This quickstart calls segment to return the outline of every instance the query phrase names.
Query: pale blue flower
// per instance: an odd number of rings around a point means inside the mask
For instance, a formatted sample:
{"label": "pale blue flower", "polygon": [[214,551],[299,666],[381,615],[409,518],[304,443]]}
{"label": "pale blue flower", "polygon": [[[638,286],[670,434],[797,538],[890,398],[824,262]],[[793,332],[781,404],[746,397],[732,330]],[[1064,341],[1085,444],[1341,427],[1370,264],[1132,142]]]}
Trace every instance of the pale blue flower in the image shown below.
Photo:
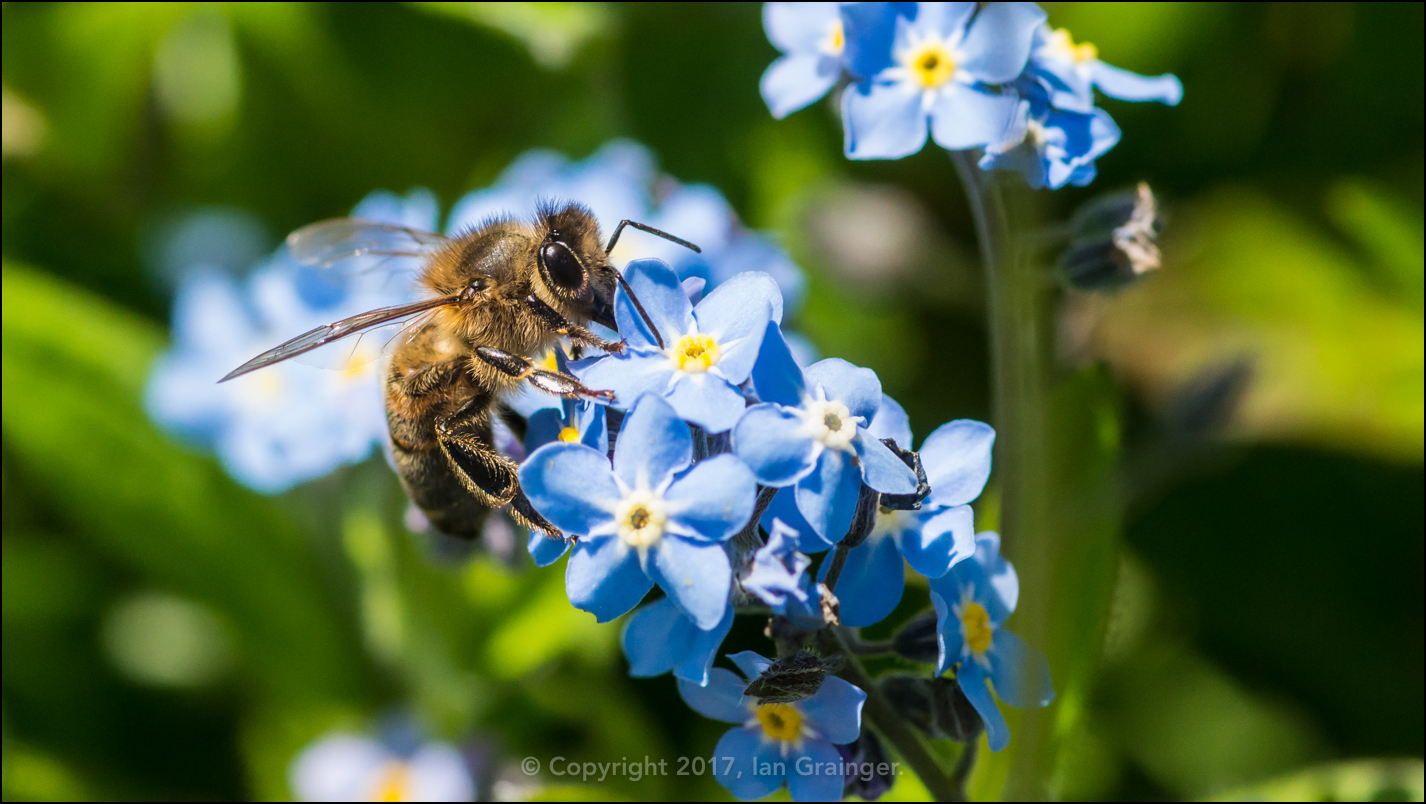
{"label": "pale blue flower", "polygon": [[839,801],[845,778],[837,746],[855,742],[861,731],[861,716],[867,693],[842,679],[829,675],[815,694],[797,702],[759,705],[755,698],[741,694],[748,684],[770,666],[771,661],[749,650],[729,656],[745,677],[723,668],[713,668],[706,687],[680,680],[679,693],[691,707],[708,718],[739,724],[725,733],[713,751],[714,763],[710,768],[717,781],[740,800],[754,800],[770,795],[786,783],[793,801]]}
{"label": "pale blue flower", "polygon": [[1055,108],[1082,113],[1092,113],[1094,106],[1093,88],[1112,98],[1128,101],[1157,101],[1172,106],[1177,105],[1182,98],[1183,88],[1178,78],[1171,74],[1147,77],[1107,64],[1099,59],[1097,47],[1089,43],[1076,44],[1066,29],[1053,29],[1041,24],[1036,32],[1026,73],[1027,77],[1041,82],[1048,94],[1049,101]]}
{"label": "pale blue flower", "polygon": [[1095,160],[1113,147],[1120,140],[1120,129],[1103,109],[1094,108],[1088,113],[1060,110],[1050,105],[1038,87],[1030,87],[1025,98],[1019,102],[1014,120],[1002,139],[986,148],[978,166],[985,170],[998,169],[1022,172],[1030,187],[1057,189],[1066,185],[1085,186],[1096,176]]}
{"label": "pale blue flower", "polygon": [[783,55],[766,70],[760,83],[762,97],[775,118],[781,119],[824,96],[842,74],[842,58],[845,47],[845,38],[839,3],[829,2],[804,3],[790,2],[768,2],[763,5],[763,22],[768,38]]}
{"label": "pale blue flower", "polygon": [[[990,3],[978,9],[975,2],[899,4],[860,4],[844,11],[849,49],[849,71],[865,78],[847,89],[842,98],[846,156],[855,159],[896,159],[921,151],[929,134],[942,147],[955,151],[982,146],[1000,139],[1015,113],[1016,98],[991,87],[1013,81],[1025,68],[1035,31],[1046,17],[1035,3],[1015,2]],[[889,19],[895,28],[886,36]]]}
{"label": "pale blue flower", "polygon": [[605,622],[631,610],[656,583],[700,629],[711,630],[724,618],[731,588],[731,564],[723,546],[751,517],[757,485],[747,467],[731,455],[719,455],[692,465],[693,449],[690,431],[661,397],[648,393],[637,400],[622,425],[611,465],[608,456],[583,444],[563,442],[547,444],[531,455],[520,468],[520,484],[537,511],[567,533],[581,536],[567,564],[566,585],[571,602]]}
{"label": "pale blue flower", "polygon": [[475,799],[476,785],[471,769],[455,746],[439,741],[423,741],[410,745],[398,745],[358,734],[335,732],[322,737],[306,747],[291,761],[288,777],[294,800],[319,802],[332,801],[471,801]]}
{"label": "pale blue flower", "polygon": [[717,651],[731,629],[735,610],[729,604],[722,619],[712,629],[704,630],[682,613],[671,598],[665,597],[634,612],[625,628],[621,644],[630,665],[630,675],[634,677],[653,677],[672,671],[677,678],[702,686],[708,683],[710,670]]}
{"label": "pale blue flower", "polygon": [[985,531],[976,537],[976,550],[973,560],[958,563],[946,576],[930,581],[931,599],[938,618],[937,631],[939,652],[937,675],[955,668],[959,685],[983,721],[990,750],[1000,751],[1009,743],[1010,733],[986,682],[993,686],[995,697],[1016,708],[1046,707],[1055,696],[1045,655],[1001,626],[1016,608],[1019,586],[1013,566],[999,555],[999,535]]}

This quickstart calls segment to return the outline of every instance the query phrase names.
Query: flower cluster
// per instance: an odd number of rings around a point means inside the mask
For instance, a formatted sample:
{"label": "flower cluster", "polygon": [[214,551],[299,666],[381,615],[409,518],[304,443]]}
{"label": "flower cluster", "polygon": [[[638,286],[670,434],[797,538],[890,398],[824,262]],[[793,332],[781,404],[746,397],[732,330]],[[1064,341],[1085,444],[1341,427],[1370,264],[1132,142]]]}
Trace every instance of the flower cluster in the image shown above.
{"label": "flower cluster", "polygon": [[[903,596],[906,566],[937,584],[980,559],[971,507],[988,480],[994,432],[984,423],[959,419],[934,430],[916,452],[906,412],[883,392],[874,372],[832,357],[802,368],[782,332],[783,301],[776,281],[760,271],[737,274],[695,302],[675,270],[660,260],[635,260],[624,273],[648,317],[646,323],[623,288],[615,300],[615,319],[626,345],[622,353],[566,364],[588,387],[615,392],[610,406],[575,401],[533,417],[520,484],[534,507],[574,542],[565,571],[570,603],[606,622],[631,612],[622,642],[633,676],[676,675],[684,698],[702,714],[741,725],[725,734],[715,753],[734,762],[717,778],[739,798],[758,798],[787,783],[795,801],[840,797],[845,778],[796,770],[823,766],[866,751],[849,747],[862,736],[860,711],[866,692],[832,676],[820,656],[799,650],[830,625],[865,626],[885,620]],[[739,610],[772,611],[779,663],[745,652],[730,657],[746,678],[712,666]],[[1029,651],[1003,631],[992,648],[975,641],[968,658],[1011,666]],[[567,548],[566,541],[547,539],[531,549],[549,563]],[[984,677],[1000,685],[1016,668],[981,677],[979,702],[992,701]],[[938,674],[967,665],[960,653],[941,659]],[[991,627],[998,626],[1009,608],[999,604]],[[1031,698],[1001,696],[1019,706]],[[655,586],[661,592],[640,608]],[[813,554],[826,554],[815,571]]]}
{"label": "flower cluster", "polygon": [[923,3],[766,3],[763,22],[770,40],[784,54],[765,72],[760,89],[769,108],[778,119],[815,101],[841,81],[847,84],[840,98],[847,157],[854,159],[897,159],[921,151],[928,137],[947,150],[983,149],[980,168],[1019,171],[1034,188],[1089,184],[1095,174],[1095,160],[1119,142],[1120,131],[1108,114],[1095,106],[1094,89],[1119,100],[1179,103],[1183,87],[1175,76],[1144,77],[1103,63],[1092,43],[1075,44],[1067,30],[1048,28],[1045,13],[1033,2],[927,2]]}

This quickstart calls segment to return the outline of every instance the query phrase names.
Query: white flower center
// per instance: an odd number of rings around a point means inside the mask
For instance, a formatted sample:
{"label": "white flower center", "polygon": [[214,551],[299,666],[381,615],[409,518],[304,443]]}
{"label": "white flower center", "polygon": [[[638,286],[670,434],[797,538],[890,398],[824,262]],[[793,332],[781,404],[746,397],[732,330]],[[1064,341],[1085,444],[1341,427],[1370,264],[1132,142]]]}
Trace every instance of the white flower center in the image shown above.
{"label": "white flower center", "polygon": [[893,535],[899,535],[909,529],[916,521],[916,514],[911,511],[907,511],[890,509],[880,505],[873,528],[872,536]]}
{"label": "white flower center", "polygon": [[647,489],[635,489],[627,494],[619,503],[615,512],[615,519],[620,539],[630,546],[643,550],[653,546],[661,539],[667,519],[666,508],[661,494]]}
{"label": "white flower center", "polygon": [[827,448],[849,452],[853,451],[852,443],[856,435],[858,426],[866,422],[864,417],[852,416],[848,407],[839,401],[826,399],[825,390],[819,385],[815,397],[806,401],[800,413],[804,421],[799,429],[801,433],[819,442]]}

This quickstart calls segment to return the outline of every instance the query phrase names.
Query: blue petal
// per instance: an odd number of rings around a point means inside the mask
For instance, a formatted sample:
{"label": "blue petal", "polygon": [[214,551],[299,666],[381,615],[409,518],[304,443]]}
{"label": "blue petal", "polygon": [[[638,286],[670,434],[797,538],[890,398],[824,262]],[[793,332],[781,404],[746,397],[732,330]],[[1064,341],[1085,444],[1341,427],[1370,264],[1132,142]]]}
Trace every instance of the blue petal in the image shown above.
{"label": "blue petal", "polygon": [[971,502],[980,495],[990,475],[992,449],[996,432],[984,422],[962,419],[944,424],[927,437],[920,450],[920,456],[932,491],[929,500],[930,505],[956,506]]}
{"label": "blue petal", "polygon": [[924,147],[928,134],[926,115],[922,109],[921,94],[902,84],[877,84],[868,82],[854,85],[844,91],[842,101],[842,115],[845,129],[844,152],[849,159],[897,159],[916,153]]}
{"label": "blue petal", "polygon": [[912,434],[908,417],[903,407],[884,392],[877,411],[866,431],[878,440],[889,438],[893,438],[901,449],[913,449]]}
{"label": "blue petal", "polygon": [[[632,261],[625,266],[623,275],[667,344],[689,332],[693,327],[692,304],[684,293],[677,275],[667,264],[659,260],[646,259]],[[615,315],[620,334],[634,347],[657,347],[657,343],[621,285],[616,296]]]}
{"label": "blue petal", "polygon": [[970,703],[980,716],[984,725],[987,742],[991,751],[998,752],[1008,745],[1010,738],[1009,729],[986,684],[987,678],[981,667],[973,661],[965,661],[957,673],[957,680]]}
{"label": "blue petal", "polygon": [[1000,142],[1013,121],[1019,100],[1011,94],[995,95],[976,88],[952,82],[940,92],[931,111],[931,131],[936,143],[949,150],[962,150]]}
{"label": "blue petal", "polygon": [[707,631],[699,629],[679,612],[671,599],[664,598],[635,612],[624,631],[622,645],[630,663],[630,675],[634,677],[654,677],[672,670],[678,678],[700,685],[707,685],[710,669],[717,650],[730,629],[733,621],[733,608],[729,606],[724,617],[714,629]]}
{"label": "blue petal", "polygon": [[828,399],[838,401],[847,406],[851,415],[861,417],[867,422],[872,421],[881,403],[881,385],[873,370],[859,367],[839,358],[830,358],[819,361],[805,371],[807,386],[812,389],[819,385],[825,390]]}
{"label": "blue petal", "polygon": [[1018,600],[1018,576],[1012,564],[999,554],[1000,539],[997,533],[990,531],[977,533],[974,564],[964,564],[968,569],[973,566],[979,570],[993,591],[992,599],[996,606],[1004,611],[1004,615],[996,615],[996,608],[989,609],[998,622],[1006,618],[1015,610]]}
{"label": "blue petal", "polygon": [[919,531],[910,530],[903,532],[901,544],[902,551],[908,563],[918,573],[928,578],[938,578],[945,575],[954,563],[971,558],[975,551],[975,535],[972,509],[967,504],[935,512],[926,518]]}
{"label": "blue petal", "polygon": [[837,60],[816,52],[783,56],[767,68],[760,81],[760,93],[774,118],[781,119],[821,98],[836,82],[840,75],[840,65]]}
{"label": "blue petal", "polygon": [[550,538],[536,531],[530,531],[528,535],[527,549],[537,567],[546,567],[556,562],[569,548],[570,544],[569,540],[558,538]]}
{"label": "blue petal", "polygon": [[775,613],[784,613],[789,599],[805,602],[808,596],[805,573],[811,559],[795,550],[798,533],[780,519],[773,518],[766,544],[755,551],[750,567],[740,579],[741,587],[773,608]]}
{"label": "blue petal", "polygon": [[631,351],[627,355],[609,356],[596,360],[584,367],[576,367],[575,374],[590,389],[614,391],[616,397],[613,406],[626,410],[645,394],[663,395],[675,370],[671,362],[663,353]]}
{"label": "blue petal", "polygon": [[840,753],[830,742],[809,739],[804,741],[801,750],[796,750],[788,756],[787,781],[792,800],[796,802],[833,802],[841,800],[845,781],[845,766]]}
{"label": "blue petal", "polygon": [[735,454],[748,464],[760,483],[781,488],[794,483],[811,472],[815,465],[812,456],[815,446],[814,440],[796,433],[802,419],[794,412],[778,405],[765,403],[748,408],[733,431],[732,443]]}
{"label": "blue petal", "polygon": [[770,322],[767,326],[757,359],[750,374],[755,392],[761,401],[793,406],[801,404],[805,386],[802,371],[778,325]]}
{"label": "blue petal", "polygon": [[681,678],[677,684],[680,695],[690,707],[704,716],[712,719],[741,724],[747,721],[751,715],[749,704],[751,700],[741,695],[748,682],[725,668],[714,668],[709,671],[708,684],[700,685]]}
{"label": "blue petal", "polygon": [[613,471],[628,488],[659,488],[675,474],[692,464],[693,454],[692,438],[686,424],[679,418],[674,409],[660,397],[653,394],[644,394],[637,401],[619,429],[613,461]]}
{"label": "blue petal", "polygon": [[763,25],[770,42],[783,53],[792,53],[816,50],[819,44],[828,34],[832,25],[839,21],[838,3],[828,2],[802,3],[793,2],[767,2],[763,8]]}
{"label": "blue petal", "polygon": [[915,492],[918,486],[918,479],[916,473],[883,443],[860,430],[852,443],[861,462],[861,474],[866,484],[877,491],[890,494],[909,494]]}
{"label": "blue petal", "polygon": [[[718,742],[713,753],[717,781],[738,799],[750,801],[768,796],[782,786],[788,770],[781,753],[781,741],[768,737],[760,726],[729,729]],[[734,758],[730,766],[725,757]],[[765,765],[774,771],[769,772]]]}
{"label": "blue petal", "polygon": [[578,414],[578,428],[580,432],[580,442],[604,454],[608,454],[608,436],[606,412],[604,406],[591,403],[581,403],[584,407]]}
{"label": "blue petal", "polygon": [[841,16],[843,24],[845,45],[843,55],[846,68],[855,78],[868,79],[892,64],[892,50],[898,18],[895,3],[879,2],[842,3]]}
{"label": "blue petal", "polygon": [[744,651],[727,656],[745,675],[749,681],[755,679],[771,665],[772,661],[752,651]]}
{"label": "blue petal", "polygon": [[934,32],[941,40],[957,38],[977,6],[975,2],[943,2],[939,3],[917,3],[915,20],[912,26],[917,32]]}
{"label": "blue petal", "polygon": [[664,494],[669,513],[668,528],[692,538],[722,542],[737,533],[751,518],[755,504],[756,480],[746,465],[733,455],[720,454],[699,462],[686,474],[676,480]]}
{"label": "blue petal", "polygon": [[611,522],[613,503],[622,498],[605,456],[582,444],[555,442],[542,447],[528,457],[518,470],[521,486],[534,507],[551,522],[568,533],[587,534]]}
{"label": "blue petal", "polygon": [[[881,621],[895,609],[903,594],[905,581],[903,561],[894,539],[886,535],[872,535],[865,543],[849,551],[844,567],[833,591],[840,603],[840,617],[843,625],[857,627],[868,626]],[[832,562],[827,559],[819,570],[819,580],[824,580]]]}
{"label": "blue petal", "polygon": [[683,613],[691,619],[700,629],[711,630],[719,624],[726,610],[731,586],[731,567],[728,556],[721,544],[699,542],[666,533],[650,551],[652,560],[648,563],[648,573],[670,597]]}
{"label": "blue petal", "polygon": [[681,375],[666,396],[669,403],[680,417],[712,433],[726,432],[735,426],[745,410],[745,399],[737,388],[721,377],[711,373],[698,373]]}
{"label": "blue petal", "polygon": [[960,597],[955,575],[949,574],[940,579],[932,579],[931,584],[930,598],[937,616],[938,659],[936,669],[937,676],[946,672],[961,658],[964,646],[960,623],[953,610],[951,601],[959,601]]}
{"label": "blue petal", "polygon": [[846,453],[829,449],[822,452],[812,473],[800,480],[795,487],[795,497],[798,510],[819,536],[832,543],[838,542],[845,536],[854,515],[862,482],[860,472],[851,466]]}
{"label": "blue petal", "polygon": [[608,622],[633,609],[653,586],[653,582],[640,567],[637,551],[630,548],[618,538],[613,536],[581,540],[576,544],[567,564],[566,577],[567,593],[572,605],[595,615],[599,623]]}
{"label": "blue petal", "polygon": [[560,411],[552,408],[544,408],[535,411],[528,419],[527,430],[524,445],[527,454],[546,444],[557,441],[559,432],[563,429],[563,424]]}
{"label": "blue petal", "polygon": [[1157,101],[1174,107],[1181,101],[1183,91],[1181,82],[1176,76],[1169,74],[1152,77],[1143,76],[1096,60],[1091,65],[1092,80],[1097,87],[1108,96],[1125,101]]}
{"label": "blue petal", "polygon": [[1046,18],[1046,13],[1033,2],[1001,2],[986,5],[972,23],[961,47],[963,60],[959,67],[983,83],[996,84],[1008,82],[1017,77],[1025,68],[1036,31]]}
{"label": "blue petal", "polygon": [[846,744],[853,742],[858,738],[861,728],[861,712],[868,695],[863,690],[838,677],[828,676],[814,695],[795,704],[811,727],[824,739],[831,743]]}
{"label": "blue petal", "polygon": [[754,364],[767,327],[773,316],[774,306],[781,308],[781,295],[776,283],[769,275],[759,272],[743,272],[720,285],[698,304],[693,313],[700,332],[711,336],[720,346],[721,354],[714,370],[733,384],[739,384],[748,378]]}
{"label": "blue petal", "polygon": [[992,645],[987,655],[991,663],[990,677],[999,698],[1006,703],[1017,708],[1037,708],[1046,706],[1055,698],[1047,659],[1041,651],[1026,644],[1016,634],[998,627],[993,634]]}
{"label": "blue petal", "polygon": [[797,550],[803,553],[810,554],[826,550],[834,545],[816,534],[815,530],[806,520],[798,509],[794,489],[785,489],[775,494],[760,524],[771,533],[774,526],[774,520],[780,520],[797,532]]}

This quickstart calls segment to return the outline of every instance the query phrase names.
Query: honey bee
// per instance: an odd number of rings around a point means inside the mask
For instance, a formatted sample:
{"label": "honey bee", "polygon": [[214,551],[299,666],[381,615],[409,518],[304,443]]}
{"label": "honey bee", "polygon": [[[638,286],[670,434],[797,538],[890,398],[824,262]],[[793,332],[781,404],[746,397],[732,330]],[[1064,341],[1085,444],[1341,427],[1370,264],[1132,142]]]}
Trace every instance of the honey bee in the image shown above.
{"label": "honey bee", "polygon": [[385,405],[391,445],[402,486],[434,527],[447,535],[474,540],[491,510],[505,507],[516,522],[555,538],[563,534],[534,510],[519,485],[516,464],[493,447],[492,415],[514,415],[499,399],[525,382],[561,397],[613,401],[612,392],[586,388],[576,377],[539,367],[533,360],[565,337],[575,348],[590,347],[616,354],[623,352],[623,341],[606,341],[584,326],[591,320],[617,331],[612,306],[619,285],[662,347],[662,339],[637,297],[608,257],[626,226],[651,233],[698,252],[699,247],[643,223],[622,220],[604,246],[596,218],[587,207],[573,203],[562,206],[541,204],[531,224],[508,218],[492,219],[457,237],[355,219],[335,219],[309,225],[288,236],[289,252],[302,264],[325,268],[367,255],[419,258],[419,286],[427,297],[414,303],[377,309],[311,330],[252,359],[225,376],[220,383],[344,339],[405,322],[386,348],[392,355],[385,379]]}

